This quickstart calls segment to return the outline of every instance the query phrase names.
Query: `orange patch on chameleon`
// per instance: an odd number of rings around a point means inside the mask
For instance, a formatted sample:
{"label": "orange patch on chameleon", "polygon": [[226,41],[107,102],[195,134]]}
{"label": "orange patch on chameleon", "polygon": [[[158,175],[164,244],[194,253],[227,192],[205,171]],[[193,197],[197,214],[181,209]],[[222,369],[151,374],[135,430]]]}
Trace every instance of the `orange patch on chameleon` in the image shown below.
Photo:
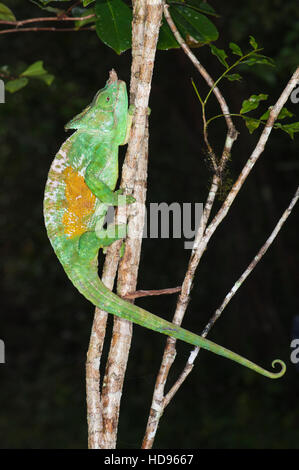
{"label": "orange patch on chameleon", "polygon": [[64,227],[65,234],[72,238],[80,235],[85,232],[87,228],[86,224],[89,215],[93,212],[95,204],[96,198],[86,184],[83,177],[71,167],[67,167],[63,172],[65,181],[65,194],[66,204],[65,208],[66,210],[63,216],[62,222]]}

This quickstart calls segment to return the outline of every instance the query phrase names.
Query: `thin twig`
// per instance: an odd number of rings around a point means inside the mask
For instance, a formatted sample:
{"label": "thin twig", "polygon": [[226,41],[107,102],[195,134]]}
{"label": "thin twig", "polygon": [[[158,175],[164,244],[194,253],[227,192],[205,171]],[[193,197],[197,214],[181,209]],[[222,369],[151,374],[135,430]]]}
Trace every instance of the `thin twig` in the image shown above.
{"label": "thin twig", "polygon": [[32,18],[24,20],[6,21],[8,20],[0,20],[0,24],[12,25],[17,27],[36,22],[61,21],[81,21],[85,20],[90,19],[96,16],[95,14],[90,14],[90,15],[79,17],[69,17],[65,16],[49,17],[44,17]]}
{"label": "thin twig", "polygon": [[246,279],[251,273],[256,266],[268,250],[278,234],[284,224],[289,216],[299,197],[299,187],[298,187],[288,207],[284,212],[275,227],[271,234],[243,273],[240,277],[236,282],[224,299],[222,303],[211,318],[206,326],[203,331],[202,336],[207,336],[208,333],[214,325],[217,320],[221,315],[223,311]]}
{"label": "thin twig", "polygon": [[179,287],[161,289],[155,290],[140,290],[130,293],[126,294],[123,298],[128,299],[133,299],[148,296],[155,296],[173,294],[181,291],[181,286],[177,286]]}
{"label": "thin twig", "polygon": [[[177,41],[186,54],[205,80],[209,87],[213,87],[214,85],[214,81],[208,73],[206,69],[202,66],[196,56],[192,52],[180,34],[173,21],[171,16],[169,12],[169,5],[164,4],[164,15],[170,28],[172,31]],[[213,91],[218,101],[228,126],[232,131],[235,130],[233,123],[231,119],[229,109],[225,100],[217,86],[213,90]]]}
{"label": "thin twig", "polygon": [[35,27],[15,29],[0,30],[0,34],[14,33],[25,32],[32,32],[44,31],[57,32],[76,31],[80,31],[95,30],[95,28],[91,26],[92,27],[72,28],[65,28],[45,27]]}

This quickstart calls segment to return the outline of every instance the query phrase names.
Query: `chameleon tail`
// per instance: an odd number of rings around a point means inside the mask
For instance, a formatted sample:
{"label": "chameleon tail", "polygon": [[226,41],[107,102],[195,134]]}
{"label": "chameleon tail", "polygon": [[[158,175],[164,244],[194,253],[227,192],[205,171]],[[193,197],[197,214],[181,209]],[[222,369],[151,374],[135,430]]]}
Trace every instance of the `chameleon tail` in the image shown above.
{"label": "chameleon tail", "polygon": [[284,362],[278,359],[272,362],[273,369],[277,363],[282,367],[278,372],[271,372],[266,370],[247,359],[215,343],[200,336],[190,332],[139,307],[124,300],[116,295],[103,285],[98,276],[96,263],[89,264],[82,269],[82,264],[76,268],[76,264],[72,264],[71,268],[65,269],[72,282],[82,294],[96,306],[110,313],[126,319],[147,328],[208,350],[214,353],[225,357],[269,378],[275,379],[283,376],[286,370],[286,366]]}

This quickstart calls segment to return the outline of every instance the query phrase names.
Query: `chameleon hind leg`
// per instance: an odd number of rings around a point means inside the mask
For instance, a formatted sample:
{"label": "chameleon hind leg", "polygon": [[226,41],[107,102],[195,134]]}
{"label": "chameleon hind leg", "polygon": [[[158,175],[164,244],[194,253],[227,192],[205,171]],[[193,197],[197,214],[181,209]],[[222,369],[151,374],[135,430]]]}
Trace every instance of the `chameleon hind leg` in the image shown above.
{"label": "chameleon hind leg", "polygon": [[126,237],[127,228],[126,224],[122,224],[116,225],[110,224],[107,229],[103,229],[97,232],[93,231],[89,231],[82,234],[79,240],[78,252],[80,257],[88,261],[92,260],[98,255],[99,249],[103,248],[104,249],[110,245],[117,240],[121,239]]}

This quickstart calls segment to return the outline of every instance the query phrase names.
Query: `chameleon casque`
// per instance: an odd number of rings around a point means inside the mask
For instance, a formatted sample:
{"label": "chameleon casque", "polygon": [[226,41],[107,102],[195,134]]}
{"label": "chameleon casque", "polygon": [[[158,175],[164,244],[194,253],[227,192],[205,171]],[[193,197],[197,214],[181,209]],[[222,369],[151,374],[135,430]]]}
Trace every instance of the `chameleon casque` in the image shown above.
{"label": "chameleon casque", "polygon": [[64,128],[77,130],[62,144],[51,166],[45,190],[44,203],[44,215],[47,232],[53,248],[66,273],[73,284],[86,298],[101,309],[147,328],[203,348],[234,361],[269,378],[279,378],[285,373],[286,365],[280,360],[273,360],[272,367],[278,362],[282,368],[278,373],[270,372],[241,356],[198,335],[194,334],[143,309],[124,300],[105,287],[98,275],[98,252],[126,234],[126,225],[118,225],[112,238],[108,230],[103,228],[106,214],[109,206],[117,206],[122,198],[127,205],[135,201],[132,196],[118,197],[123,193],[119,190],[114,192],[118,177],[118,147],[127,143],[131,119],[125,82],[118,80],[116,72],[112,70],[105,87],[97,92],[91,104],[69,122]]}

